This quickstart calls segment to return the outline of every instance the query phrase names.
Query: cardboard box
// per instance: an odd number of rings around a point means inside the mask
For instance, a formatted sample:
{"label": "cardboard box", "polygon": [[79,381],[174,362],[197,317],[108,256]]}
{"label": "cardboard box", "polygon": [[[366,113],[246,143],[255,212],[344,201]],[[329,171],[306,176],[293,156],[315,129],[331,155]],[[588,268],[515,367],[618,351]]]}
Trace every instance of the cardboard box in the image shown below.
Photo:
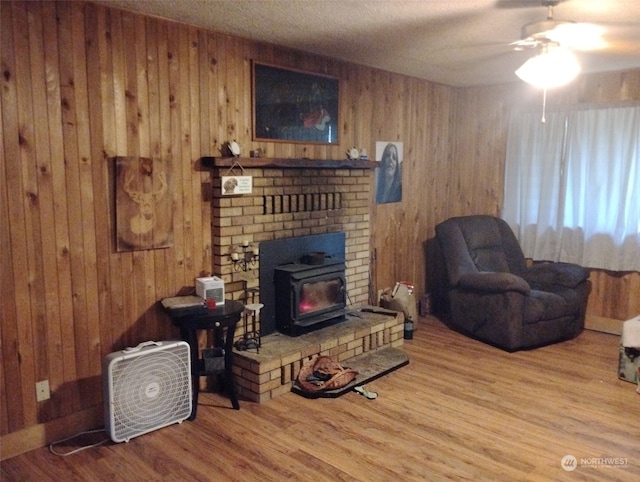
{"label": "cardboard box", "polygon": [[626,348],[621,345],[619,352],[619,361],[618,374],[620,379],[633,383],[639,383],[640,357],[640,350],[633,348]]}
{"label": "cardboard box", "polygon": [[623,323],[623,327],[619,355],[619,362],[618,373],[619,379],[638,384],[638,393],[640,393],[640,315]]}

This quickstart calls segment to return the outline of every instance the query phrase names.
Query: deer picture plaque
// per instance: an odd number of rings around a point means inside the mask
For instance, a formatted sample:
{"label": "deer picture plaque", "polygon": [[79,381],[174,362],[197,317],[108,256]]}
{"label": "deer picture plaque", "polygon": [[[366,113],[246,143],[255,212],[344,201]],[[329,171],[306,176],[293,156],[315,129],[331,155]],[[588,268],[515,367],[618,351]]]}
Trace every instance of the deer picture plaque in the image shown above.
{"label": "deer picture plaque", "polygon": [[116,213],[117,251],[127,251],[170,247],[173,243],[173,212],[171,208],[171,182],[169,166],[167,162],[141,157],[116,157]]}

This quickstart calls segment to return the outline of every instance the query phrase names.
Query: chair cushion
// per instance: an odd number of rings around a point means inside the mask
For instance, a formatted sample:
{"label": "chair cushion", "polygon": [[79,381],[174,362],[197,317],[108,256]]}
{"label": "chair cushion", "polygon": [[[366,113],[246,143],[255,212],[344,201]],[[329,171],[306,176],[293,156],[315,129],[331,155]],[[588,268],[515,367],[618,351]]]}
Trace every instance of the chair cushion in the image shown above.
{"label": "chair cushion", "polygon": [[544,320],[559,319],[557,318],[576,316],[580,311],[580,300],[577,294],[574,290],[568,289],[553,293],[549,292],[532,289],[529,294],[525,299],[524,313],[523,322],[528,324],[538,322]]}
{"label": "chair cushion", "polygon": [[474,263],[479,271],[509,272],[516,273],[524,266],[524,257],[512,231],[504,220],[489,216],[469,216],[467,217],[454,218],[466,243],[467,248]]}
{"label": "chair cushion", "polygon": [[555,291],[554,286],[558,286],[574,288],[587,279],[589,275],[589,271],[585,268],[581,266],[567,263],[536,263],[520,275],[534,287],[539,289]]}
{"label": "chair cushion", "polygon": [[460,276],[459,287],[466,290],[482,292],[496,292],[500,293],[510,290],[526,294],[530,292],[530,286],[524,279],[516,275],[510,273],[500,272],[480,272],[476,273],[468,273]]}
{"label": "chair cushion", "polygon": [[509,267],[504,252],[500,246],[495,248],[489,248],[477,249],[472,251],[472,258],[479,271],[500,272],[509,273]]}

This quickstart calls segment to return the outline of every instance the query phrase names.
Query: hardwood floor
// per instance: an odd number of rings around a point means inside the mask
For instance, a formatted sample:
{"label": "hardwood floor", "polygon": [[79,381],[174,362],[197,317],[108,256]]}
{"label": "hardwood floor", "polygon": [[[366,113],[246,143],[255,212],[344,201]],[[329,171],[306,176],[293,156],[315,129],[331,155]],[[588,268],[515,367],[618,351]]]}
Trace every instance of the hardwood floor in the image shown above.
{"label": "hardwood floor", "polygon": [[[510,354],[469,339],[447,329],[434,318],[421,319],[413,340],[404,342],[411,364],[367,385],[380,396],[370,401],[353,391],[337,399],[307,399],[291,393],[262,404],[241,401],[241,411],[233,411],[227,398],[214,394],[201,394],[197,419],[140,436],[125,444],[107,443],[66,457],[54,456],[46,447],[1,462],[1,481],[36,481],[228,480],[401,481],[420,480],[637,480],[640,475],[640,397],[634,385],[617,379],[619,337],[587,330],[575,340],[535,350]],[[573,455],[578,463],[574,471],[565,471],[560,464],[565,455]],[[73,444],[63,444],[56,450],[65,451],[87,442],[87,437]]]}

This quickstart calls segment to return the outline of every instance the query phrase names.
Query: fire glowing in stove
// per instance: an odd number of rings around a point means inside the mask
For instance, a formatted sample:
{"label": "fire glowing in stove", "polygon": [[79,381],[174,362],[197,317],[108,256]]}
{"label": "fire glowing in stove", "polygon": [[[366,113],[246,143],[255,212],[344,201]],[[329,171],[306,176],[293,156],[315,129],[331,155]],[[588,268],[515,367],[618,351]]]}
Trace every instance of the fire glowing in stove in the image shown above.
{"label": "fire glowing in stove", "polygon": [[300,313],[304,313],[315,310],[316,308],[317,307],[309,303],[307,303],[303,300],[299,305],[299,311]]}
{"label": "fire glowing in stove", "polygon": [[299,305],[298,304],[299,313],[305,313],[330,307],[341,302],[342,284],[339,278],[334,279],[305,283],[302,288]]}

